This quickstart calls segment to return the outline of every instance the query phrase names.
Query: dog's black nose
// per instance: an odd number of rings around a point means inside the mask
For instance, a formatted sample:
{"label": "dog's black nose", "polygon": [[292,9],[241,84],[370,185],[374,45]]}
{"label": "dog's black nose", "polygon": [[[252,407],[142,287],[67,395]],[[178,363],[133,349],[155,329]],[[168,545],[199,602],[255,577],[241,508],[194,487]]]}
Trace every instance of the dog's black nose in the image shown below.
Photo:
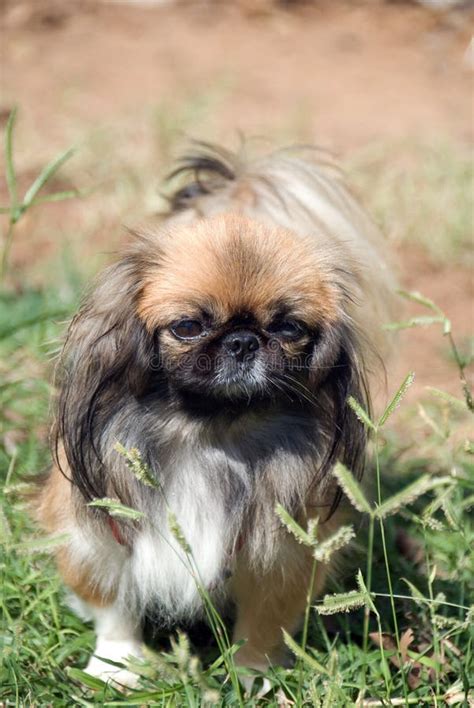
{"label": "dog's black nose", "polygon": [[228,353],[240,360],[251,358],[259,348],[259,340],[256,335],[251,332],[245,331],[235,332],[226,336],[224,340],[224,346]]}

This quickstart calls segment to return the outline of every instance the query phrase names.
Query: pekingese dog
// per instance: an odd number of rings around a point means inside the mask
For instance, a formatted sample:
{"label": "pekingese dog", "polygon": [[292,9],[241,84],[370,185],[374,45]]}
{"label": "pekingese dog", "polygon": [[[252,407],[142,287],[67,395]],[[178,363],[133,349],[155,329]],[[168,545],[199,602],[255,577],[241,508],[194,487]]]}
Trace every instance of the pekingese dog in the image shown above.
{"label": "pekingese dog", "polygon": [[[253,161],[201,143],[180,162],[172,176],[182,184],[171,196],[168,215],[154,226],[138,231],[116,262],[103,272],[70,326],[58,370],[59,396],[54,434],[55,464],[40,491],[36,516],[48,533],[69,535],[57,553],[58,568],[82,615],[94,620],[98,643],[86,671],[128,685],[137,677],[102,660],[120,661],[141,653],[141,622],[150,609],[163,625],[199,618],[203,608],[196,578],[216,602],[235,606],[234,640],[246,640],[236,655],[237,663],[260,670],[284,660],[282,628],[294,633],[304,610],[312,564],[312,554],[286,531],[274,511],[278,502],[302,525],[319,516],[321,534],[329,534],[340,524],[339,495],[330,470],[339,459],[359,476],[365,463],[365,430],[346,403],[350,394],[367,407],[384,341],[381,327],[390,305],[390,280],[379,233],[348,190],[336,165],[322,152],[308,148],[282,150]],[[140,520],[128,520],[88,505],[92,500],[111,498],[142,513]],[[157,484],[151,486],[130,470],[130,460],[117,450],[116,442],[138,454]],[[171,514],[190,549],[196,572],[191,572],[184,549],[169,523]],[[329,567],[318,563],[315,594],[322,590]]]}

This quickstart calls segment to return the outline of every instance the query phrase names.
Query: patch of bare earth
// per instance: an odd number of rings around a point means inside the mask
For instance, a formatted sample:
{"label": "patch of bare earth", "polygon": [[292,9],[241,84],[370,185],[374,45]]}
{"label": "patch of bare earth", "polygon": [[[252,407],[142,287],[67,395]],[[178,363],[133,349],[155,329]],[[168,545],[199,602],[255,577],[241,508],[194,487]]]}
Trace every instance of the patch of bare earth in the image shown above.
{"label": "patch of bare earth", "polygon": [[[169,156],[163,136],[153,139],[149,127],[150,115],[157,106],[191,106],[184,127],[192,134],[234,143],[238,130],[248,135],[269,136],[276,141],[309,140],[346,154],[374,140],[445,136],[467,143],[473,139],[472,92],[467,51],[472,30],[470,13],[434,14],[409,3],[359,2],[328,2],[293,4],[291,11],[260,3],[262,11],[255,12],[253,3],[178,3],[148,7],[102,2],[53,3],[2,2],[2,37],[1,118],[14,103],[21,107],[19,165],[22,170],[36,169],[48,156],[102,127],[105,131],[120,123],[131,145],[129,160],[137,171],[146,163],[146,173],[162,173]],[[83,202],[48,205],[31,214],[20,229],[12,254],[14,266],[25,274],[31,261],[51,258],[60,248],[58,234],[88,226],[82,247],[85,259],[97,249],[110,250],[121,240],[119,222],[128,216],[110,209],[92,228],[90,210],[100,211],[100,193]],[[468,268],[429,264],[426,255],[404,244],[399,253],[401,283],[407,289],[418,289],[439,303],[452,318],[454,332],[462,339],[472,330],[472,274]],[[425,383],[458,392],[440,333],[427,329],[401,334],[390,378],[394,383],[409,369],[416,370],[419,380],[411,396],[419,396]],[[92,180],[100,171],[101,141],[85,168]]]}

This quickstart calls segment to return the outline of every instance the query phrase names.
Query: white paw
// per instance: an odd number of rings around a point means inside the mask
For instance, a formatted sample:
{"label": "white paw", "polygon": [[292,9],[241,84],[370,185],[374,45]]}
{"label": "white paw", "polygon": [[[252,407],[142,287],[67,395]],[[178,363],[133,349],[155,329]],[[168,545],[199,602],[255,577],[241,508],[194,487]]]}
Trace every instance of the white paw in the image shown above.
{"label": "white paw", "polygon": [[[255,681],[260,677],[256,676],[240,676],[239,679],[242,685],[249,697],[252,693],[253,688]],[[263,678],[262,684],[260,688],[254,697],[259,699],[266,695],[272,688],[272,682],[267,678]]]}
{"label": "white paw", "polygon": [[139,642],[135,641],[111,640],[99,638],[97,644],[94,654],[90,659],[86,668],[85,672],[106,682],[111,682],[119,688],[132,688],[136,686],[140,677],[133,672],[125,668],[119,668],[105,661],[109,659],[114,662],[126,664],[128,657],[140,658],[143,656]]}
{"label": "white paw", "polygon": [[[257,658],[255,654],[250,654],[241,650],[237,653],[235,662],[237,666],[263,674],[267,673],[270,665],[268,659]],[[260,677],[257,673],[244,675],[246,674],[240,673],[239,679],[246,692],[251,696],[255,682],[261,678],[263,679],[262,685],[256,694],[254,698],[261,698],[271,690],[272,684],[270,680],[266,677]]]}
{"label": "white paw", "polygon": [[136,687],[139,679],[138,675],[126,669],[121,669],[98,659],[97,657],[92,657],[84,671],[89,674],[107,683],[111,683],[118,689],[132,688]]}

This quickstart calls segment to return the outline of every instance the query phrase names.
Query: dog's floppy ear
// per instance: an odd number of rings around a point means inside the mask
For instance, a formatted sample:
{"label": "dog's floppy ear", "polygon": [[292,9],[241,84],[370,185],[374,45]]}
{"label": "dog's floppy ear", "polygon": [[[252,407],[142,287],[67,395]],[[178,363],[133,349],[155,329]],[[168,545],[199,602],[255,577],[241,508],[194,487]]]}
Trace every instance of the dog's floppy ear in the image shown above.
{"label": "dog's floppy ear", "polygon": [[[365,467],[367,438],[365,427],[358,419],[348,402],[349,397],[354,397],[370,414],[371,406],[366,373],[363,363],[364,359],[360,337],[349,324],[344,323],[329,331],[316,346],[312,362],[312,386],[316,386],[321,430],[321,439],[325,444],[324,455],[318,472],[317,481],[321,481],[339,460],[346,465],[357,479],[361,478]],[[334,512],[341,498],[341,493],[338,487],[328,515]]]}
{"label": "dog's floppy ear", "polygon": [[71,323],[57,372],[59,395],[57,415],[52,437],[58,463],[61,457],[59,450],[63,448],[73,482],[87,500],[110,494],[102,461],[107,434],[107,425],[120,410],[127,397],[140,397],[146,393],[158,371],[158,355],[156,338],[146,328],[136,313],[136,303],[140,293],[142,274],[145,266],[142,248],[137,244],[121,261],[106,270]]}

